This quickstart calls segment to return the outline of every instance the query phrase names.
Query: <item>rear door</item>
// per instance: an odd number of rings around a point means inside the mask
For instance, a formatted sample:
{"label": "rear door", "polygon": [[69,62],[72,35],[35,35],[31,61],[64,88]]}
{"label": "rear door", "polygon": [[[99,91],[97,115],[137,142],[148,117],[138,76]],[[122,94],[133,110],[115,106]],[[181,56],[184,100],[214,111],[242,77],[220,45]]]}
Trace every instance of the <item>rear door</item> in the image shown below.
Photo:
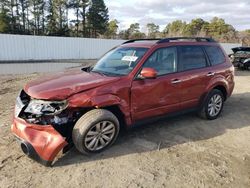
{"label": "rear door", "polygon": [[178,72],[182,73],[178,78],[179,82],[181,95],[181,109],[191,108],[194,107],[198,106],[199,103],[201,98],[205,93],[206,87],[210,80],[214,75],[214,73],[211,68],[209,64],[208,57],[207,59],[204,49],[200,46],[195,46],[197,45],[192,46],[190,45],[184,46],[186,45],[182,46],[178,46],[178,55],[179,59],[178,64]]}

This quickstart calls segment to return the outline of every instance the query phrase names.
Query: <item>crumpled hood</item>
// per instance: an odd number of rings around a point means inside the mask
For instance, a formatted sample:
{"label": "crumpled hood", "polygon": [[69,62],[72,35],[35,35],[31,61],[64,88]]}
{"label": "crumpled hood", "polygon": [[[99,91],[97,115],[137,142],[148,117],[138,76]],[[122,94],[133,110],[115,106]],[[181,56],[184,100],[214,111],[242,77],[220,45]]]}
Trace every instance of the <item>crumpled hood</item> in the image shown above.
{"label": "crumpled hood", "polygon": [[74,94],[100,86],[106,84],[119,80],[119,77],[109,77],[97,74],[98,73],[90,73],[79,70],[72,70],[74,71],[69,71],[57,73],[53,75],[45,76],[42,77],[30,82],[24,87],[24,91],[30,96],[37,99],[52,100],[63,100]]}

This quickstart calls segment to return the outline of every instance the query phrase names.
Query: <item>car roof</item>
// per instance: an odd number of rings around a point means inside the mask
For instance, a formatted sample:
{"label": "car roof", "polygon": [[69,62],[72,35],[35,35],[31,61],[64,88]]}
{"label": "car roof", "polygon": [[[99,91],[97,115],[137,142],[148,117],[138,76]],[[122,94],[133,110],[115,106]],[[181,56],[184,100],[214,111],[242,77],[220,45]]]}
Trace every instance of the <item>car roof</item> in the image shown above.
{"label": "car roof", "polygon": [[176,43],[180,44],[187,43],[191,44],[196,43],[204,44],[212,43],[216,43],[216,41],[211,38],[199,37],[171,37],[173,38],[153,39],[135,39],[129,40],[125,42],[120,46],[123,47],[133,47],[146,48],[150,48],[156,45],[160,44],[164,44],[168,43],[169,44],[173,42],[176,44]]}

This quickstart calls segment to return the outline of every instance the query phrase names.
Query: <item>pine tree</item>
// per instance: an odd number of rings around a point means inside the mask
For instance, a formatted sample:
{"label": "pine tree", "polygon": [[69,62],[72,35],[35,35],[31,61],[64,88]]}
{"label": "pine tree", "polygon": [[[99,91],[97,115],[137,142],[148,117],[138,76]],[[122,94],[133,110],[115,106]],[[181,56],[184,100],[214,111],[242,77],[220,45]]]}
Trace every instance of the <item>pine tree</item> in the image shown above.
{"label": "pine tree", "polygon": [[76,18],[75,20],[71,20],[71,22],[75,24],[76,30],[76,37],[79,37],[79,32],[80,16],[80,0],[71,0],[70,2],[69,0],[69,5],[68,7],[74,10],[74,11]]}
{"label": "pine tree", "polygon": [[91,36],[96,38],[98,34],[104,34],[107,28],[109,19],[108,10],[103,0],[92,0],[90,6],[89,11],[87,16],[88,20],[88,22],[91,32]]}
{"label": "pine tree", "polygon": [[80,6],[82,10],[81,11],[82,23],[83,31],[82,29],[83,33],[83,37],[86,37],[86,11],[88,10],[86,10],[89,4],[89,0],[81,0],[80,5]]}
{"label": "pine tree", "polygon": [[44,31],[43,30],[44,14],[45,4],[44,0],[31,0],[30,4],[32,8],[31,11],[33,19],[32,22],[33,33],[34,35],[38,35],[43,34]]}
{"label": "pine tree", "polygon": [[67,0],[49,0],[48,6],[47,25],[47,33],[48,35],[63,36],[67,36],[69,35],[68,26],[67,14],[68,2]]}
{"label": "pine tree", "polygon": [[56,9],[56,7],[54,1],[55,0],[49,0],[48,8],[47,23],[47,35],[56,35],[58,31],[58,26],[57,22],[58,16]]}
{"label": "pine tree", "polygon": [[20,0],[21,12],[20,17],[21,15],[22,25],[22,32],[24,33],[28,33],[28,31],[26,30],[28,27],[26,24],[30,23],[27,21],[28,17],[26,17],[26,15],[29,5],[29,1],[27,0]]}
{"label": "pine tree", "polygon": [[9,0],[1,0],[0,5],[0,33],[10,33],[11,31],[11,21],[9,5],[10,5],[8,1]]}

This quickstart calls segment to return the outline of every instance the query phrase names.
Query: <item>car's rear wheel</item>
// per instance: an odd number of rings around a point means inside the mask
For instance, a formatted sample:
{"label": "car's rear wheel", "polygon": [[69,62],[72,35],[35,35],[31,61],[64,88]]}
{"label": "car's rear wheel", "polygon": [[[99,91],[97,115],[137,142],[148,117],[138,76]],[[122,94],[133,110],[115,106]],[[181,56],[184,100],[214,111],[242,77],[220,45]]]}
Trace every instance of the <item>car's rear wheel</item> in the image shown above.
{"label": "car's rear wheel", "polygon": [[216,119],[221,113],[223,109],[224,103],[224,97],[223,93],[219,90],[217,89],[215,89],[210,92],[205,100],[201,109],[199,113],[199,115],[203,118],[207,119],[212,120]]}
{"label": "car's rear wheel", "polygon": [[104,109],[95,109],[90,111],[85,114],[79,119],[74,127],[72,134],[73,141],[75,146],[77,150],[84,154],[87,154],[100,152],[112,145],[115,141],[119,133],[119,122],[115,115],[109,111]]}

